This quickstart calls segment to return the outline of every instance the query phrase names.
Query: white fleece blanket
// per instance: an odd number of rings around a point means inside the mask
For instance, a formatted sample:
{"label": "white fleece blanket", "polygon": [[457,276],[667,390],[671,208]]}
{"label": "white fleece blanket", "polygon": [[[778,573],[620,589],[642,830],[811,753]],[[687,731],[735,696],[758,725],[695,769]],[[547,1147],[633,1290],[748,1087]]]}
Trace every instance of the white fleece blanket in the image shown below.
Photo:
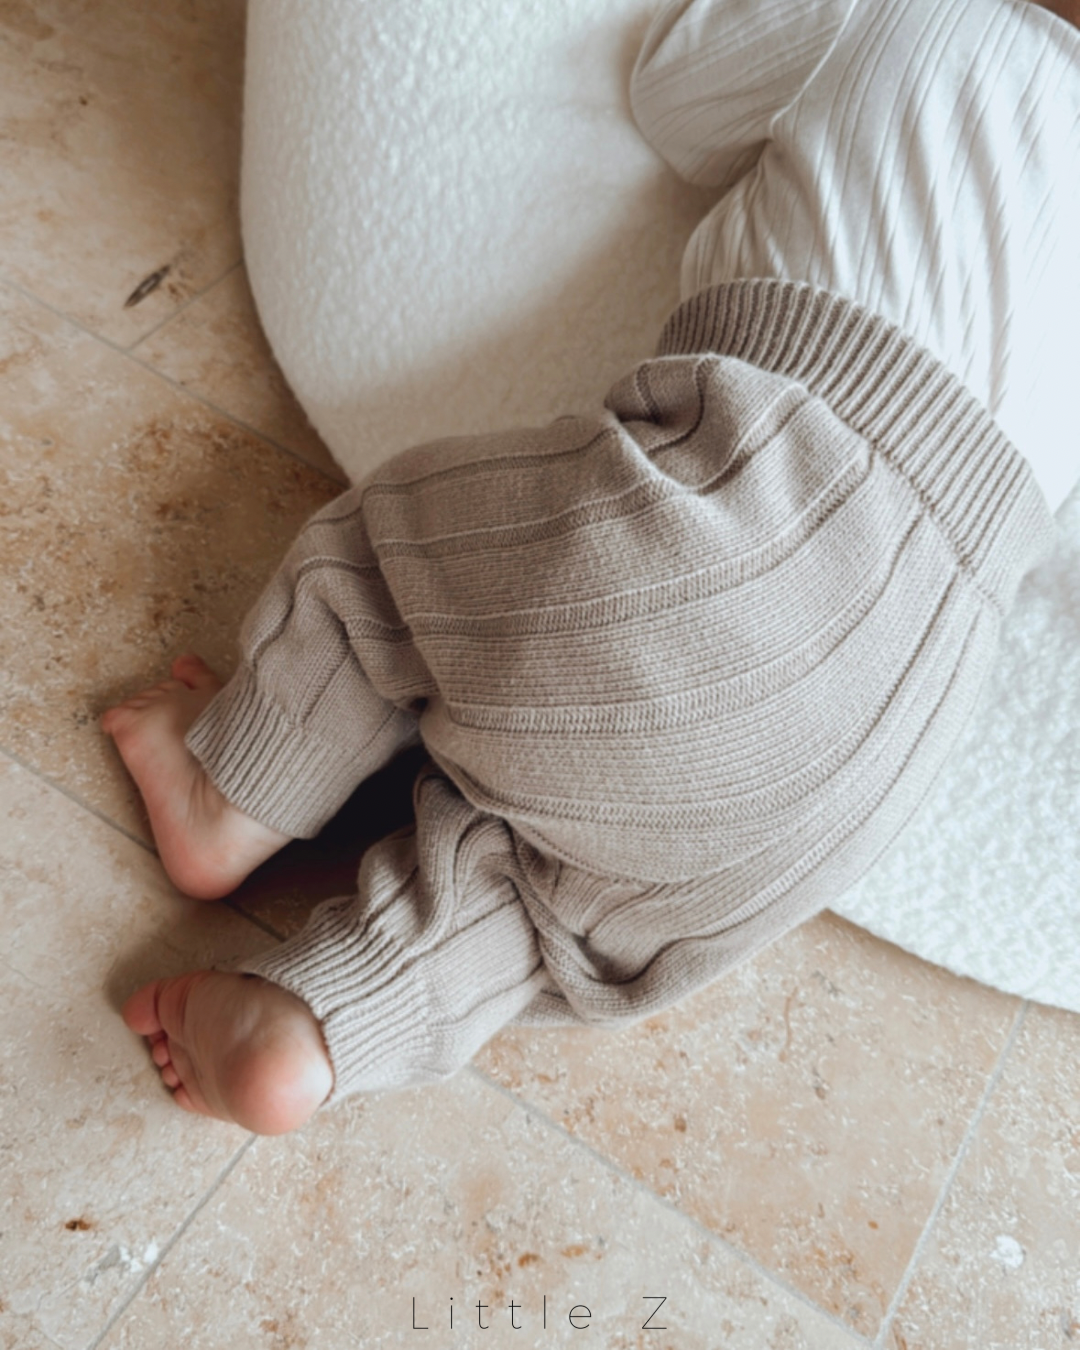
{"label": "white fleece blanket", "polygon": [[[630,68],[653,8],[652,0],[539,0],[508,6],[498,0],[250,0],[242,210],[249,273],[265,328],[286,375],[334,455],[354,480],[399,448],[435,437],[539,421],[593,405],[615,378],[650,352],[663,320],[675,305],[682,247],[712,198],[678,180],[642,141],[631,120],[626,92]],[[1061,542],[1056,556],[1027,582],[1007,627],[1002,657],[965,739],[916,818],[868,876],[833,906],[837,913],[931,961],[1013,993],[1080,1011],[1080,488],[1060,510]]]}

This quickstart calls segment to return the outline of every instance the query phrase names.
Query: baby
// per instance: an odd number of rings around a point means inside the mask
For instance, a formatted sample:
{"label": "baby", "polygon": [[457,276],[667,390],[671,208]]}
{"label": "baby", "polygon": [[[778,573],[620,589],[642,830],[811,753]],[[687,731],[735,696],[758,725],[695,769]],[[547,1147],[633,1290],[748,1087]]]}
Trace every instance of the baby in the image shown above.
{"label": "baby", "polygon": [[1054,510],[1080,473],[1072,386],[1080,280],[1080,43],[1075,0],[1051,12],[1011,0],[677,0],[655,18],[633,75],[633,110],[646,135],[682,174],[723,194],[686,249],[682,304],[665,326],[656,354],[613,387],[599,416],[565,417],[544,428],[445,441],[406,452],[311,519],[244,625],[241,666],[225,685],[194,655],[177,659],[170,678],[102,718],[143,795],[164,867],[179,889],[208,901],[225,895],[290,839],[315,835],[363,779],[418,740],[431,758],[414,788],[416,824],[367,851],[354,895],[320,905],[301,934],[237,972],[200,971],[146,985],[123,1008],[180,1106],[269,1134],[297,1128],[321,1105],[355,1091],[433,1082],[455,1071],[505,1024],[620,1026],[671,1005],[823,907],[866,872],[920,804],[973,708],[1020,579],[1050,548]]}

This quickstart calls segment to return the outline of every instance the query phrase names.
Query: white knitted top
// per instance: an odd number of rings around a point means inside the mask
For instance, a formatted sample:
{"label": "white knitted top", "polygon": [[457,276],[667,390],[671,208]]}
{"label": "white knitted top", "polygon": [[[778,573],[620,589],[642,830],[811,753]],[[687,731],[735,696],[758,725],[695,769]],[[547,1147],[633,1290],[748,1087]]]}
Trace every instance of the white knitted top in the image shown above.
{"label": "white knitted top", "polygon": [[1014,0],[680,0],[664,7],[647,36],[632,82],[633,110],[646,136],[685,178],[726,192],[689,241],[682,270],[683,296],[739,277],[774,277],[808,282],[854,300],[892,321],[940,359],[986,407],[1029,462],[1054,511],[1080,476],[1080,425],[1074,391],[1080,368],[1080,31],[1044,9]]}

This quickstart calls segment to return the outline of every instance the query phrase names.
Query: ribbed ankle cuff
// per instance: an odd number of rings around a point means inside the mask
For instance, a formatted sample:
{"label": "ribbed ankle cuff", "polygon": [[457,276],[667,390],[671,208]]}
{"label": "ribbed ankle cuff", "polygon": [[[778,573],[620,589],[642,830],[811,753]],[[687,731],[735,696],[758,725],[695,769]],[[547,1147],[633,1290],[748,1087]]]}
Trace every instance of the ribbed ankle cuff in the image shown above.
{"label": "ribbed ankle cuff", "polygon": [[548,980],[535,929],[521,898],[525,881],[515,843],[504,824],[472,808],[437,771],[421,774],[416,791],[417,827],[388,836],[364,855],[355,896],[330,900],[317,907],[303,931],[242,967],[296,994],[319,1021],[336,1076],[329,1103],[351,1094],[430,1084],[443,1080],[466,1064],[486,1041],[529,1005]]}
{"label": "ribbed ankle cuff", "polygon": [[262,695],[249,668],[242,666],[190,728],[185,742],[210,778],[229,802],[265,825],[294,838],[312,838],[329,821],[372,768],[354,746],[327,744],[308,729],[295,726],[276,705]]}
{"label": "ribbed ankle cuff", "polygon": [[329,1105],[359,1090],[374,1091],[437,1081],[442,1074],[417,1069],[431,1059],[430,1002],[421,979],[395,936],[358,921],[356,896],[322,903],[302,932],[275,949],[245,962],[240,969],[266,979],[298,995],[319,1021],[334,1071],[334,1086],[324,1105]]}

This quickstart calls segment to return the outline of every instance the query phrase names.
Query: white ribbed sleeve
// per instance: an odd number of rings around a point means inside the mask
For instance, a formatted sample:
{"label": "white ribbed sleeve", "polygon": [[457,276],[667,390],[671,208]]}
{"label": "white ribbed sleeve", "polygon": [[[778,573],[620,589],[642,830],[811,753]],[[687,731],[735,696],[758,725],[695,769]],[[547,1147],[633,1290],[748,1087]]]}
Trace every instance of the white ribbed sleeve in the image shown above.
{"label": "white ribbed sleeve", "polygon": [[1053,510],[1080,477],[1080,420],[1075,413],[1080,279],[1080,31],[1044,9],[1020,0],[857,0],[791,4],[784,0],[680,0],[657,15],[635,70],[631,102],[643,132],[679,173],[695,182],[714,183],[726,193],[695,231],[683,260],[682,295],[740,277],[773,277],[808,282],[854,300],[898,325],[931,351],[968,386],[1030,462]]}
{"label": "white ribbed sleeve", "polygon": [[677,2],[663,8],[650,28],[636,63],[631,88],[632,110],[654,146],[688,182],[727,190],[750,165],[771,136],[775,120],[801,96],[805,87],[832,50],[854,0],[797,0],[783,5],[746,0],[728,0],[724,5]]}

